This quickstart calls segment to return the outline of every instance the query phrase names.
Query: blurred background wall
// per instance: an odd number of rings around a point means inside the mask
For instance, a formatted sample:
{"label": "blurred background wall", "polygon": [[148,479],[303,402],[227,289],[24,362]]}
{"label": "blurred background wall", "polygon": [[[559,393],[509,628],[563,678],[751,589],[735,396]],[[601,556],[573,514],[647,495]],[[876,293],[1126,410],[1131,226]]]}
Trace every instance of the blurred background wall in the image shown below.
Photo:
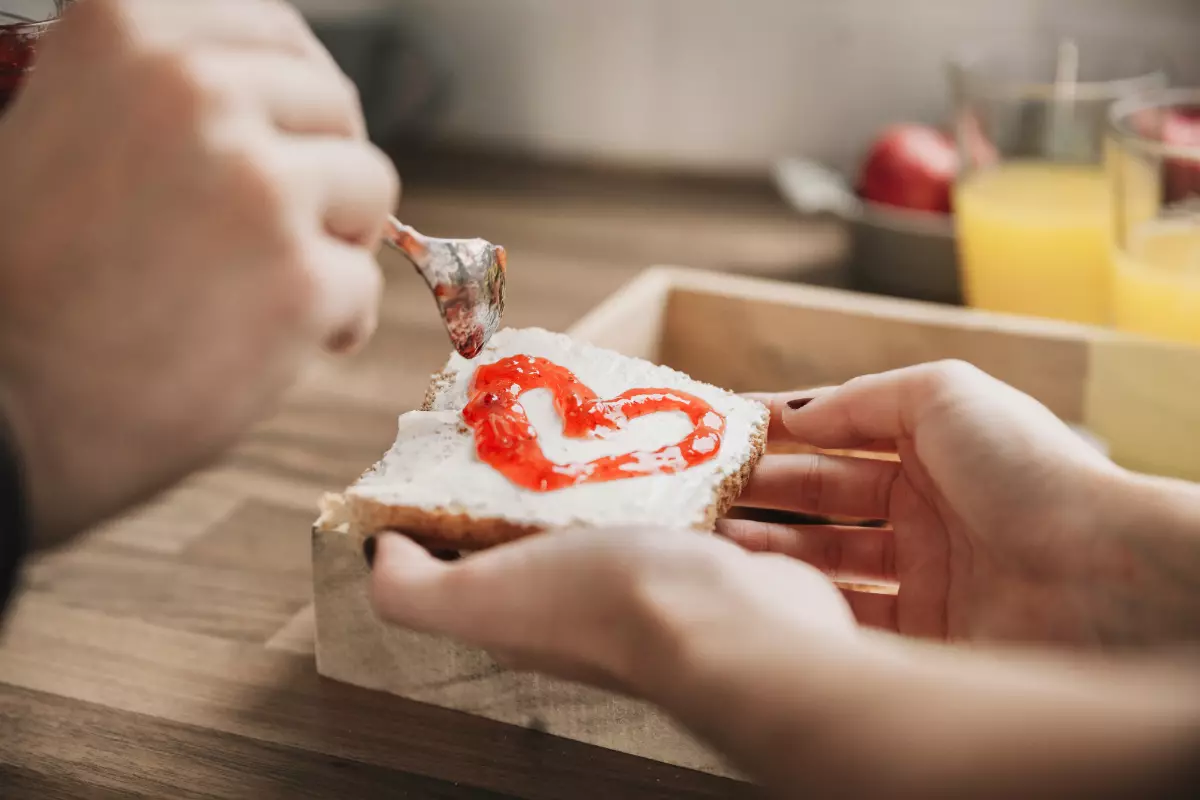
{"label": "blurred background wall", "polygon": [[[320,26],[354,25],[368,19],[392,23],[408,51],[406,88],[376,86],[369,99],[378,117],[406,102],[409,116],[430,120],[439,139],[557,157],[716,171],[758,171],[779,156],[800,153],[849,169],[881,126],[898,119],[939,122],[947,105],[943,62],[956,47],[998,40],[1018,52],[1040,35],[1110,33],[1156,48],[1172,60],[1179,81],[1200,85],[1200,0],[299,0],[297,4]],[[369,63],[344,34],[342,51],[348,60]],[[413,71],[416,57],[428,72]]]}

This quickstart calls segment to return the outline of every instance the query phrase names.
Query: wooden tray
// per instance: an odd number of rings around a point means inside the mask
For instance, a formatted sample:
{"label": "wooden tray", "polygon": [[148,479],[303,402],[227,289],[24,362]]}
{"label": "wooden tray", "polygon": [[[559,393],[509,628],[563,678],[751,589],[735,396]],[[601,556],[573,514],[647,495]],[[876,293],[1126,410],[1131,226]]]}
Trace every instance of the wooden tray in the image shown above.
{"label": "wooden tray", "polygon": [[[1065,420],[1084,425],[1107,443],[1115,458],[1133,468],[1186,477],[1200,477],[1200,448],[1191,444],[1200,432],[1200,351],[1130,338],[1094,328],[992,315],[970,310],[672,268],[649,269],[572,328],[574,336],[617,351],[671,365],[700,379],[735,390],[783,390],[840,383],[855,376],[943,358],[967,360],[1040,399]],[[386,627],[377,622],[369,608],[360,543],[345,533],[316,531],[313,544],[318,671],[327,677],[641,756],[716,774],[732,775],[721,761],[675,728],[661,713],[640,703],[574,684],[502,670],[484,653],[441,639]]]}

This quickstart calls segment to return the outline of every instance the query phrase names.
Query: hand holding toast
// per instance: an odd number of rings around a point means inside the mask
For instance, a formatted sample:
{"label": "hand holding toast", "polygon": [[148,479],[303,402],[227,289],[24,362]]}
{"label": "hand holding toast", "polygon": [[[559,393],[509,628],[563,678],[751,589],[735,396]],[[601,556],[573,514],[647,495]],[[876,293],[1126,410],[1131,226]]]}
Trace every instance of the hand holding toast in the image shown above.
{"label": "hand holding toast", "polygon": [[740,547],[692,533],[661,530],[555,532],[483,551],[452,564],[441,563],[407,540],[391,533],[379,539],[372,587],[377,611],[395,624],[445,633],[515,657],[523,665],[624,685],[653,679],[656,646],[692,648],[703,637],[744,624],[772,629],[771,615],[786,614],[824,647],[832,630],[841,642],[846,611],[824,574],[848,582],[899,581],[899,594],[841,592],[855,618],[866,627],[930,640],[1039,643],[1101,648],[1195,639],[1200,568],[1185,574],[1200,553],[1200,537],[1183,522],[1189,510],[1200,520],[1200,493],[1189,486],[1134,477],[1115,466],[1033,399],[962,363],[940,363],[861,378],[793,405],[794,396],[763,397],[772,411],[769,436],[834,449],[892,450],[900,461],[814,455],[767,455],[759,464],[739,502],[759,507],[888,520],[889,527],[790,526],[724,519],[717,528]]}
{"label": "hand holding toast", "polygon": [[840,579],[899,581],[898,596],[846,593],[860,621],[873,627],[926,639],[1047,643],[1104,649],[1198,638],[1197,616],[1200,612],[1200,534],[1166,518],[1155,510],[1195,502],[1193,487],[1134,476],[1112,464],[1036,401],[967,364],[949,361],[863,377],[809,396],[782,395],[759,397],[773,409],[769,438],[830,449],[864,449],[898,454],[899,462],[826,455],[769,455],[761,462],[739,502],[745,506],[887,520],[888,528],[796,527],[741,520],[722,520],[719,530],[748,549],[793,555]]}
{"label": "hand holding toast", "polygon": [[[1196,636],[1200,494],[1193,486],[1133,477],[1111,464],[1033,400],[963,364],[937,364],[863,378],[788,408],[790,397],[765,397],[772,410],[771,436],[832,449],[894,450],[900,462],[821,456],[766,456],[746,489],[742,502],[772,508],[889,520],[890,528],[787,527],[732,520],[721,523],[730,540],[666,530],[567,530],[532,536],[444,563],[404,536],[390,533],[366,540],[373,604],[380,617],[407,628],[448,635],[484,648],[509,665],[604,686],[651,701],[778,796],[966,797],[1183,796],[1196,786],[1195,745],[1200,716],[1194,661],[1140,655],[1122,659],[994,646],[1000,642],[1046,642],[1086,647],[1175,644]],[[899,579],[900,596],[838,591],[823,573],[852,580]],[[977,648],[955,648],[900,638],[895,632],[933,640],[976,640]]]}
{"label": "hand holding toast", "polygon": [[35,73],[0,125],[0,399],[23,452],[36,536],[44,543],[71,534],[153,493],[213,457],[272,406],[306,359],[321,343],[340,352],[362,341],[372,331],[381,278],[372,256],[399,190],[392,165],[366,141],[357,94],[291,6],[278,0],[187,2],[176,0],[91,0],[74,6],[44,41]]}
{"label": "hand holding toast", "polygon": [[377,613],[387,621],[412,629],[442,633],[479,645],[514,667],[556,674],[644,696],[656,696],[679,677],[665,665],[720,656],[722,634],[746,628],[804,630],[830,652],[853,651],[859,646],[852,615],[835,587],[818,571],[794,559],[768,554],[751,554],[722,539],[682,530],[591,529],[555,532],[483,551],[456,562],[444,563],[410,540],[392,532],[369,540],[368,556],[372,564],[372,600]]}

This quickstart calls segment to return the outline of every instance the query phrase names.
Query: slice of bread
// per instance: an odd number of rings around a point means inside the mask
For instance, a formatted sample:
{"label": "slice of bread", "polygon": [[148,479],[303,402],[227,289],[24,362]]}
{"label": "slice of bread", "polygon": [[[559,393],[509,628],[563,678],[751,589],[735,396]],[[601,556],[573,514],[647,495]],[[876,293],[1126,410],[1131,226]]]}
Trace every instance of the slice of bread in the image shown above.
{"label": "slice of bread", "polygon": [[[550,528],[610,526],[668,526],[709,530],[732,505],[765,448],[768,413],[764,405],[695,380],[679,372],[582,343],[539,329],[506,329],[498,332],[476,359],[467,360],[456,354],[433,380],[422,409],[401,415],[397,440],[384,458],[342,494],[325,497],[321,526],[347,525],[364,535],[384,530],[399,530],[431,547],[466,550],[480,549]],[[462,417],[476,368],[515,355],[541,357],[569,370],[603,399],[637,388],[670,389],[699,397],[725,418],[725,432],[717,455],[681,472],[582,484],[543,493],[519,487],[476,455],[474,434]],[[691,431],[692,423],[683,413],[657,413],[634,419],[601,439],[566,438],[548,390],[526,391],[520,398],[546,456],[558,463],[585,462],[603,456],[654,450],[678,442]]]}

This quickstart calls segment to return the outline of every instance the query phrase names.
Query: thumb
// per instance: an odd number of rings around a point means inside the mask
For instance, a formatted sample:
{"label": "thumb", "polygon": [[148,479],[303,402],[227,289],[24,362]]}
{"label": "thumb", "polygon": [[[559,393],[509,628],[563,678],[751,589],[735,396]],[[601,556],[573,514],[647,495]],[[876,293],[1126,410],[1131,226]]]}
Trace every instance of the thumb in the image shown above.
{"label": "thumb", "polygon": [[877,449],[880,442],[893,442],[902,438],[912,438],[921,419],[930,412],[942,407],[948,399],[970,393],[983,394],[1003,385],[982,371],[964,362],[947,361],[927,364],[856,378],[835,389],[822,391],[815,395],[793,398],[781,414],[781,424],[796,438],[823,449]]}
{"label": "thumb", "polygon": [[440,629],[444,622],[450,602],[448,580],[452,567],[436,558],[423,547],[407,537],[390,531],[368,539],[364,546],[371,567],[370,598],[376,614],[383,620],[403,627],[426,631]]}

